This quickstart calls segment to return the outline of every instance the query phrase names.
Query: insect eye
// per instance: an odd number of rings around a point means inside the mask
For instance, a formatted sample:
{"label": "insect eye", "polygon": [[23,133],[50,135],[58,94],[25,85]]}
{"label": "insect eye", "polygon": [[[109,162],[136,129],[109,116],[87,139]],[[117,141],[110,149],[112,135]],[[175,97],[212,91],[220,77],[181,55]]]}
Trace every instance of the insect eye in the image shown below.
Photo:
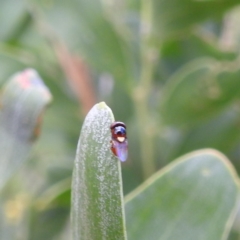
{"label": "insect eye", "polygon": [[118,135],[125,135],[126,133],[126,131],[124,127],[120,126],[119,126],[115,128],[115,134]]}

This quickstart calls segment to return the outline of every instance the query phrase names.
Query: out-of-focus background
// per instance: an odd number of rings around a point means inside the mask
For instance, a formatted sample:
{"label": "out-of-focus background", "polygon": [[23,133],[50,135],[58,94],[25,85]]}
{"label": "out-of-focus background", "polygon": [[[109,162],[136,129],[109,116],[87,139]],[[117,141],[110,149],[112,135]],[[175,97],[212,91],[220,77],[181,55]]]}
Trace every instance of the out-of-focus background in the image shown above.
{"label": "out-of-focus background", "polygon": [[125,122],[127,126],[129,146],[129,157],[127,162],[122,164],[124,195],[130,192],[152,174],[178,157],[193,150],[204,148],[215,148],[227,155],[239,173],[240,168],[240,3],[236,0],[201,0],[148,0],[142,1],[90,0],[41,0],[37,1],[9,0],[0,2],[0,82],[2,86],[16,72],[30,67],[36,69],[53,95],[53,101],[45,113],[41,134],[32,151],[29,161],[23,166],[9,183],[8,190],[4,192],[6,222],[0,222],[0,227],[2,239],[27,239],[32,240],[69,239],[69,221],[71,176],[77,143],[82,123],[89,109],[97,102],[104,101],[110,106],[117,120]]}

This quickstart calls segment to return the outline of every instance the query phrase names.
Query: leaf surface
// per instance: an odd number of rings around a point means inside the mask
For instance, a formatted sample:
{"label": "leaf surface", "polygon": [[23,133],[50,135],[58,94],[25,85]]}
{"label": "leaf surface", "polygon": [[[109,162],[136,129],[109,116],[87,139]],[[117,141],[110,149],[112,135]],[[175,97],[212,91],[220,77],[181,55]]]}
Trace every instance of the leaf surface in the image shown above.
{"label": "leaf surface", "polygon": [[126,239],[125,234],[125,230],[123,208],[122,186],[120,162],[112,153],[110,149],[110,142],[111,138],[110,131],[110,126],[114,119],[112,112],[103,102],[94,106],[87,115],[83,124],[78,145],[74,168],[72,184],[72,209],[71,207],[73,240],[106,239]]}
{"label": "leaf surface", "polygon": [[51,99],[51,94],[35,70],[31,69],[28,69],[20,73],[17,73],[5,86],[2,93],[1,100],[0,123],[0,150],[1,154],[0,159],[0,190],[8,180],[27,158],[34,141],[39,136],[44,109]]}
{"label": "leaf surface", "polygon": [[202,239],[209,240],[214,240],[225,239],[228,233],[235,214],[238,195],[238,187],[236,174],[229,162],[223,155],[216,151],[207,149],[194,152],[184,156],[164,169],[154,175],[141,186],[132,193],[127,196],[125,204],[127,229],[129,239],[148,240],[146,239],[175,240],[191,240],[193,239],[198,240]]}

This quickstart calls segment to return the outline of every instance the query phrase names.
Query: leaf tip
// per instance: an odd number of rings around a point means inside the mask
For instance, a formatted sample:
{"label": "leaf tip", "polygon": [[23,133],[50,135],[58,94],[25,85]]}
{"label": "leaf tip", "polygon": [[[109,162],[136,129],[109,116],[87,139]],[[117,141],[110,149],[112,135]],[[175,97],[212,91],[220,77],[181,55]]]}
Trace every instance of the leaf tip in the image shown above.
{"label": "leaf tip", "polygon": [[104,108],[108,107],[107,106],[105,102],[103,101],[101,102],[97,104],[96,104],[99,109]]}
{"label": "leaf tip", "polygon": [[110,107],[103,101],[98,103],[95,105],[96,108],[100,110],[104,110],[104,109],[108,111],[109,111],[109,112],[111,116],[112,121],[114,121],[114,116]]}

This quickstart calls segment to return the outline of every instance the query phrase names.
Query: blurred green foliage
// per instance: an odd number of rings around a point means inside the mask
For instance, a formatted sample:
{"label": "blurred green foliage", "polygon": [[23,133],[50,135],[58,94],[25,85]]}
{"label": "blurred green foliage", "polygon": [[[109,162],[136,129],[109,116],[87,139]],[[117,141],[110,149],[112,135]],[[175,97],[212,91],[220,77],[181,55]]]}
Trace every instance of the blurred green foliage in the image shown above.
{"label": "blurred green foliage", "polygon": [[[240,171],[240,109],[239,105],[240,63],[239,0],[211,0],[207,1],[177,0],[161,1],[155,0],[147,1],[75,0],[66,1],[60,0],[18,1],[10,0],[0,2],[0,80],[2,85],[13,73],[28,67],[35,68],[51,91],[54,100],[45,113],[41,135],[34,147],[29,160],[8,184],[2,193],[4,204],[2,216],[10,216],[9,222],[0,221],[1,239],[65,239],[69,232],[70,183],[78,136],[86,112],[95,102],[104,101],[111,107],[117,120],[124,121],[127,125],[129,144],[129,159],[122,167],[124,194],[128,193],[154,172],[181,155],[190,151],[207,147],[215,148],[224,153],[232,162],[239,174]],[[238,234],[235,229],[230,237],[235,240]],[[7,215],[9,203],[13,214]]]}

